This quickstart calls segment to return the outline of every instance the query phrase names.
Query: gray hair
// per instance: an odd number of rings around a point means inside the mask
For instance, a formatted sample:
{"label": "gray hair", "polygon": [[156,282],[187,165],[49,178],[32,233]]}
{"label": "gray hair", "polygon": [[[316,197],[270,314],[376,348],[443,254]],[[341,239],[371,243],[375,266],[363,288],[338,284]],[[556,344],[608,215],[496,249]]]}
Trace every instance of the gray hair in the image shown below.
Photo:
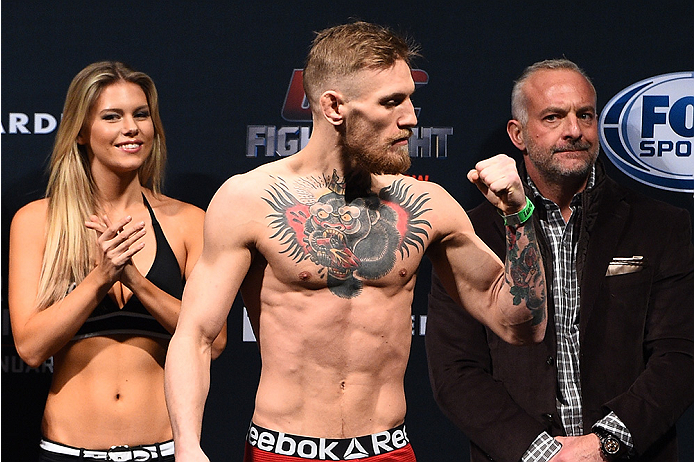
{"label": "gray hair", "polygon": [[596,96],[596,92],[591,80],[581,68],[573,62],[565,58],[559,59],[551,59],[537,62],[527,67],[515,82],[513,87],[511,99],[511,108],[512,118],[519,121],[523,126],[528,122],[527,101],[524,91],[524,87],[528,79],[537,72],[543,70],[569,70],[577,72],[586,79]]}

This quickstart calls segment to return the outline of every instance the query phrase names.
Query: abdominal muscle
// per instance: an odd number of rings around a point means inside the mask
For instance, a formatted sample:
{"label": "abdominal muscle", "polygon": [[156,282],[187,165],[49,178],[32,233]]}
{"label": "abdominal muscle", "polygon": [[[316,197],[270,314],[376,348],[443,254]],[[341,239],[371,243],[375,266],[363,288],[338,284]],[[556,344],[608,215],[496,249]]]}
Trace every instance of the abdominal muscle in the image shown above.
{"label": "abdominal muscle", "polygon": [[113,336],[89,338],[70,343],[54,356],[54,374],[45,409],[42,427],[44,438],[72,446],[93,449],[106,449],[115,445],[126,445],[133,446],[171,440],[172,435],[164,397],[164,373],[163,368],[167,342],[144,337]]}
{"label": "abdominal muscle", "polygon": [[376,433],[403,424],[406,408],[403,381],[411,344],[411,289],[388,294],[381,288],[365,286],[360,296],[347,300],[335,296],[325,289],[302,291],[274,291],[266,285],[261,297],[262,305],[259,316],[254,316],[253,303],[246,302],[255,324],[262,358],[262,368],[253,420],[255,424],[270,429],[298,435],[331,438],[345,438]]}

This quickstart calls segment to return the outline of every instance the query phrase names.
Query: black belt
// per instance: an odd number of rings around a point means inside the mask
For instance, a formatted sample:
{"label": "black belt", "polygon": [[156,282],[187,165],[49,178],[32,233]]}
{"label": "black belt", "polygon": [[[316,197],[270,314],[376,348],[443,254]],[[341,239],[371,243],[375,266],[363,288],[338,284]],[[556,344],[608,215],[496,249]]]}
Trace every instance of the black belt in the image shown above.
{"label": "black belt", "polygon": [[107,450],[92,450],[73,447],[42,439],[39,446],[45,451],[53,453],[80,457],[81,456],[86,459],[112,461],[128,461],[143,462],[174,454],[174,442],[170,441],[163,443],[156,443],[152,445],[146,445],[130,447],[126,445],[122,446],[113,446]]}

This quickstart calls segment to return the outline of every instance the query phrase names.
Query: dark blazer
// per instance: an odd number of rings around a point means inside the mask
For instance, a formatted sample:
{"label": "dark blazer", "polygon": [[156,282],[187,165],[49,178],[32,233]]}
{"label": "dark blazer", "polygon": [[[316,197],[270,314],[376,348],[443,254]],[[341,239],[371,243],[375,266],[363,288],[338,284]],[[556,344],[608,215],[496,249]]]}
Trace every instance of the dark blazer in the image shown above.
{"label": "dark blazer", "polygon": [[[580,371],[583,400],[584,433],[590,433],[592,425],[611,411],[615,412],[631,432],[640,461],[677,461],[675,422],[694,400],[694,247],[691,240],[691,221],[687,211],[651,199],[623,188],[606,176],[598,164],[595,187],[583,194],[583,218],[580,230],[577,257],[577,270],[580,283]],[[554,436],[564,434],[556,412],[556,352],[551,280],[551,264],[547,245],[539,225],[539,216],[545,212],[538,206],[533,216],[546,268],[550,304],[546,338],[538,345],[520,347],[507,344],[453,302],[434,274],[428,310],[426,344],[432,387],[436,400],[443,411],[471,440],[472,461],[518,462],[533,440],[544,430]],[[477,234],[504,260],[505,232],[501,218],[491,204],[485,203],[469,213]],[[643,256],[644,266],[626,265],[628,274],[606,275],[614,257]]]}

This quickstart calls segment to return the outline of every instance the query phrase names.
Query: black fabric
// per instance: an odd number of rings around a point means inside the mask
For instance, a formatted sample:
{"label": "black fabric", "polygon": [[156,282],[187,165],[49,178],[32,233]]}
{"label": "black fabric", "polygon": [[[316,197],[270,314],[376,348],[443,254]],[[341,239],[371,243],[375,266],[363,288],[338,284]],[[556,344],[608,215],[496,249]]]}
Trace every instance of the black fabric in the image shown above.
{"label": "black fabric", "polygon": [[64,462],[83,461],[84,459],[79,456],[73,456],[61,454],[57,454],[41,449],[40,448],[38,462]]}
{"label": "black fabric", "polygon": [[[39,462],[64,462],[83,461],[106,460],[119,460],[119,457],[124,453],[131,456],[135,456],[136,460],[142,460],[148,451],[152,457],[148,460],[164,462],[175,462],[175,454],[171,454],[166,456],[162,456],[161,446],[171,442],[150,444],[127,447],[117,447],[115,446],[110,449],[102,449],[94,450],[102,452],[96,457],[87,449],[70,446],[43,439],[39,448]],[[63,454],[59,452],[54,452],[43,447],[44,441],[54,444],[73,451],[80,451],[80,455],[75,455]],[[103,459],[103,452],[110,453],[108,459]]]}
{"label": "black fabric", "polygon": [[[40,449],[38,462],[77,462],[90,461],[95,459],[86,459],[79,456],[74,456],[59,454],[57,454]],[[175,462],[175,455],[165,456],[159,457],[155,459],[151,459],[152,461],[165,462]]]}
{"label": "black fabric", "polygon": [[[105,296],[73,338],[78,339],[101,335],[122,334],[128,334],[166,338],[170,338],[171,334],[151,315],[137,297],[133,295],[121,310],[111,297]],[[172,296],[180,299],[183,292],[183,278],[175,255],[168,242],[150,205],[143,196],[144,202],[149,212],[156,241],[156,252],[154,261],[146,276],[149,281]]]}

